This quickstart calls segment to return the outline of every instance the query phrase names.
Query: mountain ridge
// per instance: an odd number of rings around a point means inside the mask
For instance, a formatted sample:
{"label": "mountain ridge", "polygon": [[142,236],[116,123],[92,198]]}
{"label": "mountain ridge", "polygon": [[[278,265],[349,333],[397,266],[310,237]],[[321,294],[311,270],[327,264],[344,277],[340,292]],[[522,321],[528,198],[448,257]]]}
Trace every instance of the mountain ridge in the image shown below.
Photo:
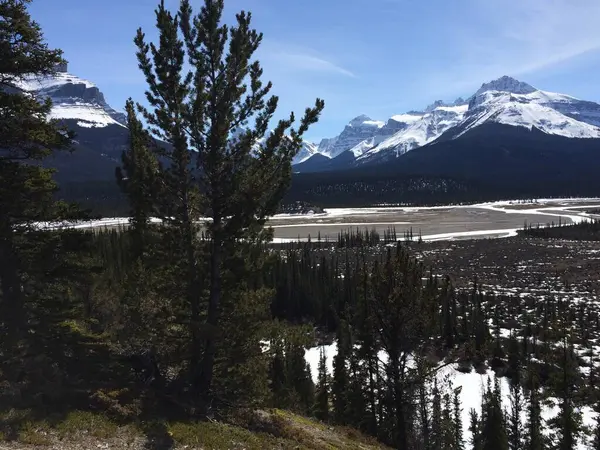
{"label": "mountain ridge", "polygon": [[[296,166],[295,171],[312,170],[343,170],[353,165],[382,163],[398,157],[405,153],[426,145],[434,144],[442,135],[449,133],[452,139],[460,138],[459,130],[466,131],[469,127],[478,126],[489,121],[528,128],[536,128],[546,133],[575,138],[600,138],[600,104],[564,94],[541,90],[523,81],[505,75],[497,79],[483,83],[477,91],[465,100],[460,97],[450,104],[438,99],[422,111],[410,111],[406,113],[393,115],[386,123],[396,120],[405,123],[392,132],[382,133],[382,129],[369,133],[369,128],[363,128],[363,133],[354,133],[352,139],[348,139],[348,130],[355,129],[357,119],[368,116],[359,116],[351,121],[340,135],[321,142],[336,141],[336,151],[334,155],[318,146],[315,153],[324,153],[331,158],[320,167],[314,164]],[[350,152],[354,159],[348,157],[338,160],[335,159],[345,152]],[[369,118],[370,123],[383,123]],[[305,164],[311,158],[301,161]]]}
{"label": "mountain ridge", "polygon": [[[452,102],[436,101],[422,110],[396,114],[383,121],[361,114],[353,118],[338,136],[321,140],[318,145],[306,141],[293,161],[294,179],[304,179],[303,174],[338,172],[336,185],[325,188],[334,178],[330,175],[313,178],[316,185],[307,191],[333,192],[356,182],[360,192],[353,197],[367,199],[380,189],[399,189],[400,185],[416,189],[422,182],[420,176],[425,175],[439,184],[435,195],[440,195],[447,182],[479,191],[485,186],[492,186],[488,192],[519,194],[519,185],[531,192],[538,193],[536,183],[549,186],[555,176],[560,178],[562,184],[551,192],[570,191],[568,186],[577,184],[579,175],[586,177],[586,186],[594,185],[596,177],[588,173],[590,167],[596,167],[600,153],[600,104],[566,95],[541,90],[507,76],[483,84],[472,96]],[[54,101],[53,117],[61,120],[76,132],[75,153],[59,152],[43,164],[59,169],[56,175],[60,185],[82,197],[89,198],[89,185],[101,203],[120,195],[114,181],[114,171],[128,142],[128,133],[122,113],[110,107],[96,84],[70,74],[65,66],[53,79],[24,79],[22,88]],[[375,198],[391,201],[402,192],[403,188]],[[371,187],[358,183],[365,176],[369,176]],[[516,177],[522,178],[513,186],[508,180]],[[405,183],[394,177],[404,177]]]}

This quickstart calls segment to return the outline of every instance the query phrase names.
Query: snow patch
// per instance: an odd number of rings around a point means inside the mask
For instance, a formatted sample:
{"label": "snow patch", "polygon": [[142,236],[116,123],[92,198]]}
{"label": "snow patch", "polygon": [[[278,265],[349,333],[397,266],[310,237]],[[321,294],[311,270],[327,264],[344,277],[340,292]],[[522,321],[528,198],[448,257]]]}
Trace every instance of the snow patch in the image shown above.
{"label": "snow patch", "polygon": [[109,125],[117,125],[126,128],[126,127],[114,119],[107,113],[105,109],[98,105],[94,105],[87,103],[80,103],[79,102],[72,104],[54,104],[50,114],[50,118],[55,119],[73,119],[79,121],[76,123],[80,126],[88,128],[97,127],[105,127]]}
{"label": "snow patch", "polygon": [[397,122],[410,124],[419,120],[423,117],[422,115],[404,114],[399,114],[391,117],[390,119]]}

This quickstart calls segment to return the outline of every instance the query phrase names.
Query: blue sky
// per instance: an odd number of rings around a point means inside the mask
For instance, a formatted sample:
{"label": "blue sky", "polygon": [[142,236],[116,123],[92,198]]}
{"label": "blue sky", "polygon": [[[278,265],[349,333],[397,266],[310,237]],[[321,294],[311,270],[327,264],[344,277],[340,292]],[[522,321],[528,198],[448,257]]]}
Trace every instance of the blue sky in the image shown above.
{"label": "blue sky", "polygon": [[[325,99],[326,107],[320,122],[311,129],[308,138],[315,141],[338,134],[349,120],[362,113],[381,120],[412,109],[421,109],[438,98],[452,102],[457,96],[469,96],[483,83],[507,74],[545,90],[565,93],[589,100],[600,101],[600,31],[600,0],[309,0],[226,0],[225,20],[229,22],[240,9],[252,11],[255,29],[264,33],[264,41],[257,55],[263,64],[265,77],[274,82],[273,93],[280,96],[280,113],[301,112],[319,96]],[[114,108],[122,109],[127,97],[142,100],[145,86],[137,65],[132,38],[140,25],[150,38],[155,38],[153,12],[159,0],[33,0],[31,14],[41,24],[50,45],[64,49],[70,72],[96,83]],[[166,0],[169,6],[176,8],[179,0]],[[203,0],[192,0],[192,5],[199,7]]]}

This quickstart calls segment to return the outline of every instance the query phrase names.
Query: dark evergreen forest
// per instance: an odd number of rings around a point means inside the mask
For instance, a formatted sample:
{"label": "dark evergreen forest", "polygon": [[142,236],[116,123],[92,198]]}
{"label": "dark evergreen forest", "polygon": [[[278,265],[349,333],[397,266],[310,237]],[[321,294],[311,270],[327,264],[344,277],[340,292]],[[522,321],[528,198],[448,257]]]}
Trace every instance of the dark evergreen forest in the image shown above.
{"label": "dark evergreen forest", "polygon": [[596,219],[591,219],[574,224],[556,224],[552,223],[549,227],[535,227],[529,226],[520,231],[521,235],[549,239],[564,239],[573,240],[596,241],[600,240],[600,220]]}

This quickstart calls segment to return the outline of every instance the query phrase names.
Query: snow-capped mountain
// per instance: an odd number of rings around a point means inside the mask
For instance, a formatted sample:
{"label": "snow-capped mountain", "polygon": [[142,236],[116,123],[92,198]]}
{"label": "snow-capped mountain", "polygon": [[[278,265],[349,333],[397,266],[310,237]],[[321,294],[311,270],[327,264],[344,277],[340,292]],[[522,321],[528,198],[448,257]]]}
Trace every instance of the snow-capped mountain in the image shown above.
{"label": "snow-capped mountain", "polygon": [[[527,128],[529,129],[536,128],[546,133],[573,138],[600,138],[600,129],[597,125],[599,117],[594,115],[594,108],[579,110],[576,103],[582,103],[577,100],[564,95],[541,91],[536,91],[526,94],[519,94],[494,90],[482,92],[474,97],[469,105],[469,109],[453,138],[457,138],[472,129],[485,123],[496,123]],[[562,109],[565,113],[555,110],[555,105]],[[596,105],[596,111],[600,112],[600,105]],[[576,116],[579,120],[572,117]]]}
{"label": "snow-capped mountain", "polygon": [[420,119],[413,122],[409,126],[393,135],[357,158],[357,162],[364,162],[384,156],[398,156],[409,151],[422,146],[432,141],[438,137],[443,133],[460,122],[463,118],[468,109],[468,105],[451,106],[439,105],[425,113]]}
{"label": "snow-capped mountain", "polygon": [[358,145],[363,141],[373,138],[380,133],[380,130],[384,128],[387,123],[373,120],[365,115],[360,115],[351,120],[346,126],[340,135],[331,139],[325,139],[319,144],[318,149],[319,153],[330,158],[334,158],[338,156],[342,153]]}
{"label": "snow-capped mountain", "polygon": [[[333,159],[325,162],[324,170],[338,169],[352,165],[377,163],[398,157],[409,151],[428,145],[434,145],[438,140],[458,139],[470,130],[488,123],[493,123],[538,130],[547,134],[573,138],[600,138],[600,104],[583,100],[567,95],[540,90],[526,83],[507,76],[483,84],[467,101],[459,98],[451,104],[438,100],[421,111],[413,111],[393,116],[386,122],[373,120],[363,115],[352,120],[339,136],[322,141],[315,152]],[[340,160],[344,164],[336,164],[336,159],[347,152],[348,156]]]}
{"label": "snow-capped mountain", "polygon": [[[306,141],[302,141],[302,147],[300,150],[292,160],[292,165],[299,164],[309,159],[313,156],[318,153],[318,147],[316,144]],[[273,132],[273,130],[268,130],[266,134],[263,138],[258,140],[253,146],[252,152],[255,157],[260,149],[260,147]],[[234,137],[243,131],[240,129],[232,132],[232,138],[236,138]]]}
{"label": "snow-capped mountain", "polygon": [[27,77],[19,82],[18,86],[25,91],[36,94],[41,99],[50,98],[53,103],[51,118],[69,120],[75,120],[78,126],[88,128],[105,127],[111,125],[125,126],[126,119],[124,114],[113,109],[106,101],[102,93],[95,84],[69,73],[67,65],[65,64],[58,67],[58,71],[53,76],[39,77]]}
{"label": "snow-capped mountain", "polygon": [[313,156],[318,153],[318,147],[316,144],[306,141],[304,141],[301,149],[292,160],[293,165],[299,164],[307,160]]}
{"label": "snow-capped mountain", "polygon": [[323,139],[315,150],[315,153],[318,153],[330,159],[338,157],[347,151],[357,158],[372,149],[376,147],[387,139],[399,132],[406,129],[413,124],[422,118],[424,113],[414,112],[392,116],[386,121],[380,121],[374,120],[364,114],[356,117],[349,122],[340,135],[333,138]]}

